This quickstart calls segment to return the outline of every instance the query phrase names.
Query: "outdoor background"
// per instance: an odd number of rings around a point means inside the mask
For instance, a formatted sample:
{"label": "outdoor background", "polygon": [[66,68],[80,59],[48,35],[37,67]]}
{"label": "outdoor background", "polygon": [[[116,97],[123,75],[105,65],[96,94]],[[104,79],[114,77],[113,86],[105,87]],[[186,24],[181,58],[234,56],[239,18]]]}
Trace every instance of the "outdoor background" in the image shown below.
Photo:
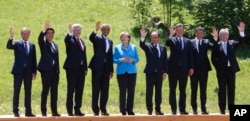
{"label": "outdoor background", "polygon": [[[174,0],[102,0],[0,0],[0,88],[0,115],[5,115],[12,114],[13,75],[10,73],[13,62],[13,50],[6,50],[6,44],[9,37],[9,28],[13,27],[15,31],[14,39],[20,39],[20,29],[25,26],[29,27],[31,31],[30,41],[36,44],[37,62],[40,58],[40,53],[37,39],[40,32],[43,29],[45,20],[50,20],[55,31],[54,41],[58,44],[59,48],[60,69],[61,69],[59,86],[58,105],[58,113],[67,114],[65,105],[66,99],[66,77],[65,72],[62,68],[66,57],[65,51],[64,38],[67,33],[67,26],[71,23],[80,23],[83,27],[81,36],[86,42],[88,63],[93,54],[93,47],[88,38],[91,32],[94,30],[96,21],[100,20],[103,23],[109,23],[111,26],[111,31],[109,36],[113,41],[115,45],[120,43],[119,34],[123,31],[128,31],[133,35],[131,43],[137,45],[139,54],[140,61],[137,65],[138,70],[134,104],[134,112],[137,114],[147,114],[145,103],[145,77],[143,70],[146,63],[144,53],[139,46],[139,26],[145,26],[150,31],[154,29],[158,29],[162,32],[161,37],[161,43],[165,44],[165,39],[168,35],[165,27],[181,22],[187,25],[186,32],[187,37],[193,37],[193,26],[203,25],[207,30],[206,37],[210,38],[208,29],[214,27],[227,27],[237,30],[237,23],[242,20],[247,23],[247,31],[249,27],[249,10],[243,14],[245,18],[237,18],[233,13],[234,19],[230,22],[225,22],[232,18],[210,19],[211,15],[216,16],[213,14],[204,14],[204,20],[197,17],[197,13],[202,13],[202,10],[194,10],[194,6],[197,6],[201,0],[177,0],[173,2]],[[236,104],[250,104],[250,73],[250,62],[248,58],[250,54],[250,50],[247,43],[237,51],[241,71],[237,73],[236,86]],[[209,74],[207,93],[207,110],[211,113],[219,113],[217,95],[217,81],[214,68]],[[115,74],[110,81],[110,86],[109,99],[107,107],[108,112],[112,114],[119,113],[119,94],[118,86]],[[40,99],[42,83],[41,82],[40,74],[38,71],[36,80],[33,81],[32,92],[32,106],[34,114],[40,114]],[[88,114],[92,114],[91,105],[91,70],[89,70],[86,78],[83,99],[82,111]],[[169,94],[168,79],[163,81],[162,96],[162,111],[165,113],[171,113],[170,107],[168,99]],[[192,112],[190,101],[190,83],[187,84],[187,111]],[[20,97],[20,113],[23,114],[25,110],[24,107],[23,86]],[[157,22],[163,25],[163,29],[156,28]],[[48,98],[48,113],[50,113],[50,98]],[[214,24],[206,23],[205,18],[211,22],[214,20]],[[205,6],[203,10],[208,12],[214,7],[206,9]],[[161,19],[152,23],[151,18]],[[249,1],[241,4],[247,7]],[[228,9],[230,14],[234,9]],[[235,36],[237,32],[230,31]],[[219,16],[228,14],[218,13]],[[245,33],[249,37],[249,31]],[[177,89],[177,100],[179,92]],[[172,11],[169,11],[169,5]],[[200,103],[198,96],[198,105]],[[240,15],[244,13],[237,13]]]}

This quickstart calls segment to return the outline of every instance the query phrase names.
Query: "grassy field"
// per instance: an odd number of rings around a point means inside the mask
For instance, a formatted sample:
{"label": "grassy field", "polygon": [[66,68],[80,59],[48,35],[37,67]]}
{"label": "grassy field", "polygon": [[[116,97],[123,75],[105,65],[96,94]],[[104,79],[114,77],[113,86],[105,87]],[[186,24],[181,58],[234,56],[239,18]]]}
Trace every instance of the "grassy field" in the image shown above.
{"label": "grassy field", "polygon": [[[82,38],[84,39],[87,46],[87,56],[89,61],[93,53],[92,45],[88,38],[89,35],[95,27],[95,23],[98,19],[104,23],[110,23],[111,27],[111,32],[109,37],[113,40],[114,44],[120,43],[119,38],[120,32],[125,31],[131,32],[131,30],[134,24],[128,8],[123,4],[124,0],[62,0],[58,1],[50,0],[1,0],[0,3],[0,24],[1,22],[0,31],[0,35],[1,39],[0,44],[0,56],[2,61],[0,61],[0,115],[12,114],[12,107],[13,78],[10,72],[13,61],[13,51],[7,50],[6,47],[6,43],[9,37],[8,29],[12,26],[15,30],[15,34],[14,39],[20,39],[20,28],[27,25],[31,30],[30,40],[37,45],[37,61],[40,57],[40,53],[38,47],[37,38],[39,33],[44,26],[44,22],[49,19],[52,23],[52,26],[56,31],[54,39],[59,46],[61,74],[60,75],[58,109],[60,113],[66,114],[65,101],[66,103],[66,77],[65,72],[62,68],[66,55],[65,54],[64,36],[66,35],[68,23],[81,23],[83,26]],[[242,70],[237,74],[236,89],[236,104],[250,104],[250,98],[249,94],[250,90],[250,80],[249,82],[250,74],[250,63],[246,56],[239,58],[239,63]],[[138,70],[137,82],[135,96],[135,105],[134,109],[135,113],[147,113],[145,102],[145,76],[143,73],[144,66],[146,61],[143,51],[139,48],[138,48],[140,59],[139,63],[137,64]],[[217,86],[217,83],[214,70],[210,72],[207,91],[208,95],[207,105],[208,111],[214,113],[219,112],[217,101],[217,95],[215,90]],[[107,108],[110,113],[119,113],[118,86],[116,76],[114,76],[110,84],[110,95]],[[40,99],[42,83],[41,82],[40,74],[38,71],[37,79],[33,82],[32,93],[32,102],[33,112],[36,114],[40,114]],[[91,71],[89,70],[86,80],[84,90],[82,111],[86,113],[92,113],[91,106]],[[168,80],[166,79],[163,84],[163,91],[162,111],[166,113],[171,113],[168,101],[168,95],[169,91],[168,84]],[[190,99],[190,84],[187,85],[187,111],[191,112]],[[23,102],[23,91],[22,89],[20,100],[20,113],[24,113]],[[131,43],[138,45],[138,38],[132,37]],[[245,53],[249,55],[249,51]],[[48,108],[50,110],[49,105]]]}

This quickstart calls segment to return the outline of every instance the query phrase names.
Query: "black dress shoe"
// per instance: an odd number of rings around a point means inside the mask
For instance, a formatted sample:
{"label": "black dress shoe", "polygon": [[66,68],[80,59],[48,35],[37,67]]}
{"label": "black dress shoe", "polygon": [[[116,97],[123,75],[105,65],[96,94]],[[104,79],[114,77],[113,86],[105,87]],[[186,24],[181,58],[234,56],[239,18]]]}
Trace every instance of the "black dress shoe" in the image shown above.
{"label": "black dress shoe", "polygon": [[132,111],[128,111],[128,113],[127,111],[128,115],[134,115],[136,114]]}
{"label": "black dress shoe", "polygon": [[210,114],[206,111],[202,112],[202,115],[208,115]]}
{"label": "black dress shoe", "polygon": [[62,116],[58,113],[52,113],[52,116],[59,116],[57,117]]}
{"label": "black dress shoe", "polygon": [[149,110],[148,115],[152,115],[152,111],[151,113]]}
{"label": "black dress shoe", "polygon": [[14,117],[20,117],[19,113],[17,112],[15,112],[14,115]]}
{"label": "black dress shoe", "polygon": [[68,113],[68,116],[74,116],[73,113]]}
{"label": "black dress shoe", "polygon": [[176,112],[172,112],[172,115],[176,115],[177,113]]}
{"label": "black dress shoe", "polygon": [[220,114],[225,115],[225,111],[221,111]]}
{"label": "black dress shoe", "polygon": [[185,111],[184,112],[180,112],[181,115],[188,115],[189,113]]}
{"label": "black dress shoe", "polygon": [[42,113],[42,117],[43,115],[44,117],[48,115],[46,113]]}
{"label": "black dress shoe", "polygon": [[159,115],[163,115],[165,114],[160,111],[158,111],[154,114]]}
{"label": "black dress shoe", "polygon": [[109,116],[109,113],[105,112],[104,112],[100,115],[105,116]]}
{"label": "black dress shoe", "polygon": [[99,116],[99,113],[94,113],[94,116]]}
{"label": "black dress shoe", "polygon": [[126,112],[122,112],[120,113],[124,116],[128,114]]}
{"label": "black dress shoe", "polygon": [[194,110],[193,115],[197,115],[198,113],[199,112],[195,111]]}
{"label": "black dress shoe", "polygon": [[37,116],[31,113],[26,113],[25,116],[28,117],[34,117]]}
{"label": "black dress shoe", "polygon": [[84,116],[85,114],[81,112],[75,112],[75,116]]}

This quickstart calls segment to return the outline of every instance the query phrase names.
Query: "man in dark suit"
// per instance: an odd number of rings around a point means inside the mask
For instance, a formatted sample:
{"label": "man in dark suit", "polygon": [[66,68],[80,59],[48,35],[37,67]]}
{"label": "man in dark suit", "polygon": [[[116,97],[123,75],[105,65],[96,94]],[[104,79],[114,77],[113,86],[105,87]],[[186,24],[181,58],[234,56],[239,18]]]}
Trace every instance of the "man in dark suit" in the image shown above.
{"label": "man in dark suit", "polygon": [[[99,20],[96,24],[96,28],[91,34],[89,38],[93,45],[94,50],[94,54],[90,62],[89,67],[92,71],[92,109],[94,113],[95,117],[99,115],[99,110],[102,110],[101,111],[103,116],[107,116],[109,115],[106,109],[106,105],[108,100],[109,88],[109,81],[111,77],[112,79],[113,73],[113,51],[112,46],[113,48],[113,43],[108,37],[108,35],[110,31],[110,27],[108,24],[104,24],[100,25],[101,23]],[[101,35],[97,35],[97,31],[101,29],[102,33]],[[98,102],[99,96],[100,98],[100,109],[99,109]]]}
{"label": "man in dark suit", "polygon": [[219,88],[218,96],[220,112],[221,114],[225,114],[226,106],[226,96],[228,99],[228,108],[229,110],[229,105],[234,104],[235,96],[235,76],[236,72],[240,71],[240,70],[236,57],[235,50],[238,46],[239,45],[244,42],[244,36],[245,36],[244,32],[245,28],[245,24],[242,21],[238,27],[240,35],[239,40],[238,38],[239,41],[232,40],[228,40],[229,38],[229,30],[227,29],[221,29],[219,33],[219,40],[216,39],[218,39],[218,32],[213,34],[215,40],[217,40],[217,41],[214,46],[212,51],[212,55],[211,56],[212,62],[216,70],[217,77]]}
{"label": "man in dark suit", "polygon": [[37,66],[36,57],[36,52],[35,45],[29,41],[28,41],[30,34],[30,30],[26,27],[22,27],[21,32],[22,40],[14,41],[13,43],[14,31],[11,27],[9,33],[10,33],[10,37],[7,43],[7,49],[13,49],[14,51],[15,58],[12,70],[12,73],[14,77],[14,85],[13,104],[13,112],[15,117],[20,117],[18,110],[19,104],[19,99],[20,89],[22,84],[22,80],[24,82],[25,98],[25,116],[29,117],[33,117],[36,116],[32,113],[31,104],[31,96],[32,80],[35,80],[36,76],[36,70]]}
{"label": "man in dark suit", "polygon": [[45,24],[44,30],[42,31],[41,32],[38,38],[39,48],[40,46],[41,57],[38,66],[38,70],[40,71],[42,80],[42,85],[41,104],[41,108],[42,116],[47,116],[47,110],[46,106],[47,102],[47,97],[50,89],[51,97],[51,102],[50,100],[51,105],[51,108],[52,116],[60,116],[57,111],[57,101],[58,93],[59,73],[59,65],[58,48],[57,44],[53,41],[54,35],[54,29],[50,27],[50,21],[46,21]]}
{"label": "man in dark suit", "polygon": [[[168,61],[169,79],[170,93],[169,97],[169,101],[171,106],[172,114],[176,115],[177,104],[176,103],[176,89],[178,81],[179,81],[179,89],[180,93],[179,104],[179,110],[181,115],[188,115],[188,111],[187,113],[185,109],[186,107],[186,91],[187,79],[188,75],[191,76],[194,72],[193,68],[194,68],[193,62],[193,58],[191,42],[187,38],[183,37],[184,31],[184,25],[182,24],[177,24],[175,28],[170,27],[169,31],[170,33],[169,37],[166,42],[166,45],[170,47],[170,56]],[[176,34],[176,36],[173,35]]]}
{"label": "man in dark suit", "polygon": [[[84,41],[80,38],[82,26],[79,24],[75,24],[71,25],[71,23],[68,27],[69,33],[66,35],[65,39],[66,51],[67,56],[63,67],[66,71],[67,83],[67,98],[66,105],[67,111],[69,116],[73,116],[73,105],[74,103],[74,111],[75,111],[74,115],[77,116],[84,116],[85,114],[81,112],[80,107],[81,109],[82,103],[82,98],[85,81],[85,77],[87,74],[87,68],[86,47]],[[73,103],[73,95],[75,99]]]}
{"label": "man in dark suit", "polygon": [[200,88],[200,92],[201,108],[202,114],[209,114],[206,109],[206,98],[207,100],[206,91],[207,87],[208,73],[211,69],[211,67],[207,54],[208,50],[212,48],[213,44],[212,42],[211,42],[207,39],[203,39],[204,33],[204,29],[201,27],[197,27],[195,31],[195,38],[191,40],[192,44],[192,49],[194,60],[194,74],[190,77],[191,79],[191,105],[193,110],[193,114],[198,114],[197,109],[197,95],[198,83]]}
{"label": "man in dark suit", "polygon": [[153,107],[152,99],[154,86],[155,88],[155,114],[158,115],[165,115],[161,111],[162,93],[162,81],[166,78],[168,70],[167,65],[167,51],[164,45],[159,44],[160,39],[160,35],[159,32],[153,31],[151,34],[151,43],[145,43],[145,38],[147,34],[146,30],[143,27],[140,31],[141,35],[140,46],[144,51],[146,56],[146,65],[144,71],[145,74],[146,72],[146,106],[148,111],[148,115],[152,115]]}

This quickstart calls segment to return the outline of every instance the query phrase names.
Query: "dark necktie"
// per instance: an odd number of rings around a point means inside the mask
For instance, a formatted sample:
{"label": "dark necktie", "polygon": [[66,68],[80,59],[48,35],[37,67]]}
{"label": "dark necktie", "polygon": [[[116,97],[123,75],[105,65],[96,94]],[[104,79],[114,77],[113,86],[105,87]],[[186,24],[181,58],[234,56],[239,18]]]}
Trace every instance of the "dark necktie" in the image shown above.
{"label": "dark necktie", "polygon": [[159,57],[158,48],[157,50],[157,45],[155,44],[153,44],[153,51],[156,56]]}
{"label": "dark necktie", "polygon": [[79,47],[82,52],[83,50],[83,48],[81,43],[80,38],[77,38],[77,42]]}
{"label": "dark necktie", "polygon": [[28,55],[28,51],[27,42],[25,40],[24,44],[24,46],[26,57]]}
{"label": "dark necktie", "polygon": [[57,51],[55,47],[52,45],[54,43],[50,42],[49,43],[52,53],[55,53]]}
{"label": "dark necktie", "polygon": [[199,42],[198,47],[199,45],[198,50],[199,48],[199,54],[201,51],[202,46],[201,48],[202,44],[201,40],[200,39]]}
{"label": "dark necktie", "polygon": [[180,51],[182,51],[182,42],[180,38],[178,39],[177,40],[177,46]]}

